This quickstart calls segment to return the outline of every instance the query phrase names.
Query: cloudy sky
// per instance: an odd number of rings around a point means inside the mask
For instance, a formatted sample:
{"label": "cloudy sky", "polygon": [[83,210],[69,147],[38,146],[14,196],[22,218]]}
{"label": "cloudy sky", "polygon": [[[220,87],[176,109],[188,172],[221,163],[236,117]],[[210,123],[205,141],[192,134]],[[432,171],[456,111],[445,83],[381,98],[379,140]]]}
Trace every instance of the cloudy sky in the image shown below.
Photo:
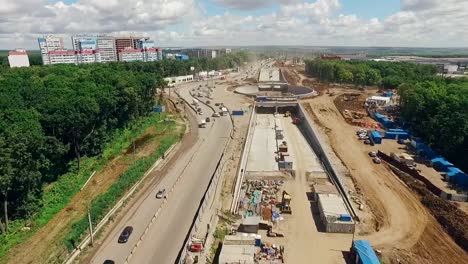
{"label": "cloudy sky", "polygon": [[458,47],[468,46],[468,0],[260,0],[61,0],[0,0],[0,49],[9,49],[19,47],[37,49],[36,37],[46,34],[62,35],[65,39],[66,45],[71,46],[70,35],[80,33],[102,33],[120,35],[131,33],[149,35],[161,46],[234,45],[274,45],[355,46]]}

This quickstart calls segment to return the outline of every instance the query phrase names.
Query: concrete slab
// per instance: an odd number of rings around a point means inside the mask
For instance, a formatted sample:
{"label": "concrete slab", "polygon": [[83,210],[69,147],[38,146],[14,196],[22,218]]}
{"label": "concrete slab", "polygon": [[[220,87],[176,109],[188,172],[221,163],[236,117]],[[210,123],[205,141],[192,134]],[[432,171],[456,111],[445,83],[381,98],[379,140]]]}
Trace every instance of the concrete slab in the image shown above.
{"label": "concrete slab", "polygon": [[[291,117],[284,117],[282,116],[278,118],[282,124],[282,128],[285,129],[283,133],[289,149],[288,151],[293,159],[293,161],[298,160],[294,153],[300,153],[303,163],[303,167],[307,175],[315,175],[320,178],[325,178],[327,177],[321,164],[318,158],[299,129],[292,122]],[[296,140],[295,144],[292,144],[292,140]]]}
{"label": "concrete slab", "polygon": [[253,132],[252,143],[250,147],[246,169],[246,171],[252,171],[256,172],[261,171],[278,171],[278,165],[276,161],[276,156],[277,146],[275,128],[275,117],[270,114],[258,114],[256,120],[255,126]]}

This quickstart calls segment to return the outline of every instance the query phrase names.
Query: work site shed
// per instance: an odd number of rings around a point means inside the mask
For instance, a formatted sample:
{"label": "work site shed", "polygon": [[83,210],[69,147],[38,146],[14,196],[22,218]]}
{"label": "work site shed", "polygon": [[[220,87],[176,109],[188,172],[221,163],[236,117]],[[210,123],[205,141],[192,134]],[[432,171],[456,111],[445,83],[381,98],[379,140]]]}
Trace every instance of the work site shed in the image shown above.
{"label": "work site shed", "polygon": [[432,167],[438,171],[445,172],[447,172],[449,168],[449,167],[453,167],[455,166],[444,158],[443,157],[439,157],[431,160],[431,165],[434,166]]}
{"label": "work site shed", "polygon": [[371,131],[370,136],[371,140],[375,143],[373,144],[381,144],[382,142],[382,135],[377,131]]}

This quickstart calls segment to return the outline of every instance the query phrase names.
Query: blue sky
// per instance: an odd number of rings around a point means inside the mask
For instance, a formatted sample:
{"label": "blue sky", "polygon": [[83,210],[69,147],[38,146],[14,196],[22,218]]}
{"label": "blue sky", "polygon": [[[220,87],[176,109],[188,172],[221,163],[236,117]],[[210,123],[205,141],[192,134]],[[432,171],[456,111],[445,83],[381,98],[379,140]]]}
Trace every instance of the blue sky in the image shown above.
{"label": "blue sky", "polygon": [[37,47],[37,37],[47,34],[57,35],[69,39],[72,34],[91,34],[126,35],[131,34],[146,35],[155,40],[160,46],[247,45],[303,45],[326,46],[344,45],[355,46],[442,47],[459,47],[468,46],[468,37],[466,25],[468,14],[468,1],[464,0],[274,0],[61,0],[1,0],[7,3],[0,5],[0,48]]}

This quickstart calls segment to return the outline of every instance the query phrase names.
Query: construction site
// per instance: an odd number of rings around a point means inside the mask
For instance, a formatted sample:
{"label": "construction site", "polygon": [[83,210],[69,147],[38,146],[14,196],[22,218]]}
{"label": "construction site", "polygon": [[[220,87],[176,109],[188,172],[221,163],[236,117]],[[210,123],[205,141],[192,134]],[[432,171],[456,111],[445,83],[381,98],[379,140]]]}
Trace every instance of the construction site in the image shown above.
{"label": "construction site", "polygon": [[[467,237],[460,225],[455,233],[446,232],[454,222],[463,221],[460,216],[466,215],[462,201],[457,205],[437,203],[444,213],[453,210],[450,224],[441,225],[439,216],[427,201],[437,199],[424,185],[419,185],[389,163],[375,164],[369,152],[402,153],[402,145],[390,139],[385,145],[365,144],[360,138],[356,139],[356,130],[372,131],[384,128],[382,123],[370,114],[366,106],[367,99],[383,100],[377,90],[369,89],[363,91],[349,87],[320,84],[305,75],[296,67],[278,67],[269,63],[263,76],[282,76],[288,87],[295,85],[307,88],[314,92],[304,99],[283,91],[275,91],[275,86],[266,86],[260,77],[261,70],[258,74],[258,86],[238,87],[235,92],[239,94],[249,90],[246,96],[254,99],[246,126],[246,131],[231,191],[233,198],[229,208],[234,217],[232,221],[223,221],[222,225],[227,231],[227,236],[223,238],[217,252],[219,263],[305,263],[320,259],[320,263],[352,263],[356,244],[363,243],[370,246],[382,263],[463,263],[468,261],[468,257],[463,244]],[[262,85],[269,90],[260,92]],[[386,107],[390,112],[396,109]],[[290,76],[298,77],[290,81]]]}

